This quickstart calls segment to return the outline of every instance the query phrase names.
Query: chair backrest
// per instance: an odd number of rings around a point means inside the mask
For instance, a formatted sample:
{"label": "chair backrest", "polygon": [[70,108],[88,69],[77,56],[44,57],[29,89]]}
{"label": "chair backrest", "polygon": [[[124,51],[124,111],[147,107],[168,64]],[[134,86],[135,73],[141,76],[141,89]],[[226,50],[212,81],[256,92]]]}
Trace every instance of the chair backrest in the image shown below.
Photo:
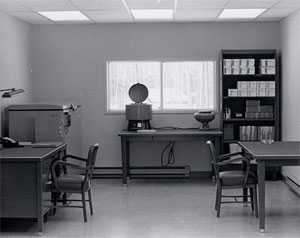
{"label": "chair backrest", "polygon": [[88,154],[86,167],[87,169],[85,175],[85,182],[92,178],[93,173],[97,157],[97,153],[99,148],[99,144],[97,142],[95,145],[91,145],[89,148]]}
{"label": "chair backrest", "polygon": [[216,180],[219,181],[219,167],[218,164],[217,166],[218,158],[215,147],[212,141],[208,140],[209,141],[206,141],[207,146],[208,145],[211,157],[211,161],[213,165],[214,170],[215,172]]}

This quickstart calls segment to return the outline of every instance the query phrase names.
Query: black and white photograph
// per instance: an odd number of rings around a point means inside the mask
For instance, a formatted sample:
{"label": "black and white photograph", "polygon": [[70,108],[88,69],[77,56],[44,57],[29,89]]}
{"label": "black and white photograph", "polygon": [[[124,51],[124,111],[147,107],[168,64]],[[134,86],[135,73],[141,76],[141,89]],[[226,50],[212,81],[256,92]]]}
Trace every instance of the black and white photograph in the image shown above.
{"label": "black and white photograph", "polygon": [[165,238],[300,238],[300,0],[0,0],[0,237],[7,238]]}

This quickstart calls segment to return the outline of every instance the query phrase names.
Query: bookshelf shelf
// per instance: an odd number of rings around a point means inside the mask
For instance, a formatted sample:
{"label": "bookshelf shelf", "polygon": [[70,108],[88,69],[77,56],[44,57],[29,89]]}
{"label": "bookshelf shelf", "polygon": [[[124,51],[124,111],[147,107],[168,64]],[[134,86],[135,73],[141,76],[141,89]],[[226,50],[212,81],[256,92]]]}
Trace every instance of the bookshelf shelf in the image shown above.
{"label": "bookshelf shelf", "polygon": [[268,118],[250,118],[252,119],[248,118],[250,119],[240,118],[233,118],[229,119],[223,119],[223,123],[231,123],[236,122],[236,123],[240,122],[244,123],[249,122],[249,123],[254,122],[274,122],[275,120],[276,119]]}
{"label": "bookshelf shelf", "polygon": [[221,126],[224,132],[223,145],[223,152],[226,153],[230,152],[231,145],[242,140],[260,140],[264,130],[270,130],[275,141],[280,139],[281,134],[280,127],[280,89],[279,62],[276,50],[221,50],[221,67],[220,74],[221,82],[221,93],[220,102],[222,115],[221,118]]}

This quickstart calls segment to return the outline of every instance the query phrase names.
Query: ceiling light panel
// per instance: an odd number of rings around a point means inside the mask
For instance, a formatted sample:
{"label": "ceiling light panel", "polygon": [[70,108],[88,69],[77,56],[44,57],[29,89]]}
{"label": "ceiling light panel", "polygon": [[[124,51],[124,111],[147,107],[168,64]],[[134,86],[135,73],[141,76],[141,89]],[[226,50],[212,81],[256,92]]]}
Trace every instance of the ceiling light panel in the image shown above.
{"label": "ceiling light panel", "polygon": [[224,8],[228,0],[178,0],[177,7],[177,9],[187,9],[191,10],[200,9],[211,9]]}
{"label": "ceiling light panel", "polygon": [[94,22],[100,22],[98,23],[107,22],[132,22],[132,17],[127,13],[129,12],[125,12],[107,11],[84,11],[83,13],[90,19]]}
{"label": "ceiling light panel", "polygon": [[71,21],[89,21],[89,20],[85,15],[78,11],[42,11],[37,13],[53,21],[60,21],[64,22]]}
{"label": "ceiling light panel", "polygon": [[257,17],[263,13],[266,9],[224,9],[219,16],[219,19],[253,19]]}
{"label": "ceiling light panel", "polygon": [[135,20],[148,21],[156,21],[154,20],[160,21],[172,20],[173,18],[173,10],[171,9],[131,9],[132,14],[135,19]]}
{"label": "ceiling light panel", "polygon": [[217,17],[219,14],[221,10],[217,9],[201,9],[197,10],[178,10],[175,14],[175,20],[182,21],[214,21]]}
{"label": "ceiling light panel", "polygon": [[130,9],[173,9],[174,7],[174,0],[126,0],[127,4]]}
{"label": "ceiling light panel", "polygon": [[71,3],[69,0],[17,0],[20,4],[34,11],[66,11],[77,10]]}
{"label": "ceiling light panel", "polygon": [[280,0],[228,0],[230,1],[226,4],[226,8],[269,8],[276,4]]}
{"label": "ceiling light panel", "polygon": [[122,0],[71,0],[72,3],[81,10],[106,10],[111,11],[122,10],[126,9]]}

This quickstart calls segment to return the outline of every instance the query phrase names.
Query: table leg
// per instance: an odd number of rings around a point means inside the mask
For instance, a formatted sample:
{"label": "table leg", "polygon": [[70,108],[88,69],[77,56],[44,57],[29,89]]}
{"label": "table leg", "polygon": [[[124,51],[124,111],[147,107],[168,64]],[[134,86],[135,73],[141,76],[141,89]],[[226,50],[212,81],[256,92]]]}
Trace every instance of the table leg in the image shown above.
{"label": "table leg", "polygon": [[[221,149],[221,141],[219,137],[214,137],[213,140],[214,145],[216,149],[217,154],[220,155],[222,150]],[[215,182],[216,182],[215,169],[213,163],[211,163],[212,175],[212,181]]]}
{"label": "table leg", "polygon": [[265,230],[265,162],[261,161],[258,161],[258,183],[259,201],[259,228],[261,232],[264,232]]}
{"label": "table leg", "polygon": [[130,143],[127,139],[126,141],[126,166],[127,174],[127,178],[129,177],[130,179]]}
{"label": "table leg", "polygon": [[126,143],[127,144],[126,140],[122,135],[121,137],[121,145],[122,153],[121,151],[122,155],[121,154],[122,158],[122,170],[123,180],[123,184],[127,184],[127,147]]}

